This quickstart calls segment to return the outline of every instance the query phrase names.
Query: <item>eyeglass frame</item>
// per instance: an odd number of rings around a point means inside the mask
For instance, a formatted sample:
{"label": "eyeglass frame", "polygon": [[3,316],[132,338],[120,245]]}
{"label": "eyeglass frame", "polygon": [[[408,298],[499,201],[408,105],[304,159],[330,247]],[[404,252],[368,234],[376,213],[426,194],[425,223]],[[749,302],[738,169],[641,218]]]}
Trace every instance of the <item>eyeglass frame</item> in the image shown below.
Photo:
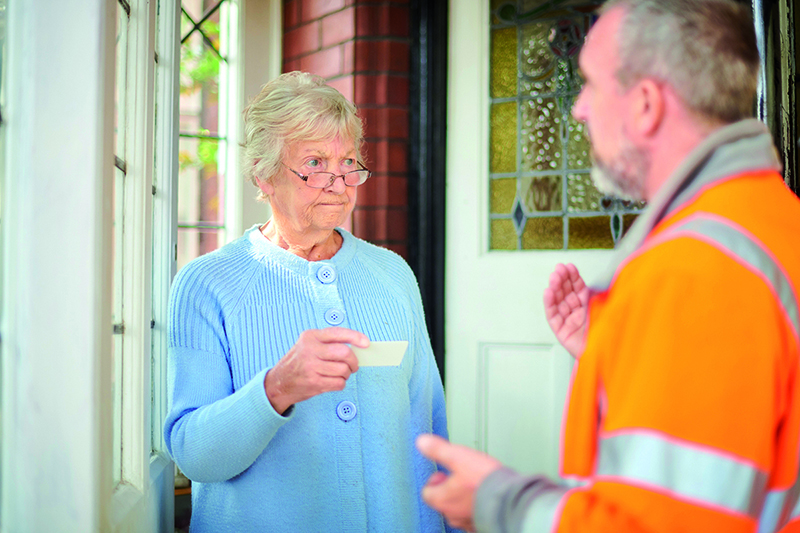
{"label": "eyeglass frame", "polygon": [[[282,165],[303,180],[308,188],[323,189],[331,186],[337,179],[341,177],[346,187],[356,187],[361,185],[367,181],[373,173],[368,169],[359,161],[356,161],[361,168],[339,175],[331,172],[314,172],[307,175],[303,175],[285,164],[281,163]],[[308,179],[311,174],[329,174],[332,176],[330,182],[326,185],[322,187],[313,187],[308,184]],[[355,172],[359,172],[362,171],[367,171],[367,177],[360,183],[356,185],[351,185],[347,184],[345,177],[348,174]]]}

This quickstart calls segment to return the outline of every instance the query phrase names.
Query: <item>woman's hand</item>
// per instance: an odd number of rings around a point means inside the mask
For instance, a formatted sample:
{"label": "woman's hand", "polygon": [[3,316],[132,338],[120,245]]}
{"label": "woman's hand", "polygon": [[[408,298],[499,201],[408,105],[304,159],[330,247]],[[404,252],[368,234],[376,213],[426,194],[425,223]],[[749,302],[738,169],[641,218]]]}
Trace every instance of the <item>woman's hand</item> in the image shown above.
{"label": "woman's hand", "polygon": [[344,389],[346,382],[350,375],[358,370],[358,360],[348,344],[363,348],[369,347],[369,339],[362,333],[344,328],[332,327],[319,330],[308,330],[301,333],[296,343],[282,359],[266,374],[264,383],[266,394],[275,411],[282,414],[292,405],[324,392]]}
{"label": "woman's hand", "polygon": [[558,264],[549,279],[549,285],[544,292],[544,301],[545,313],[549,324],[559,341],[574,358],[578,359],[584,350],[589,293],[588,289],[575,266],[571,264]]}

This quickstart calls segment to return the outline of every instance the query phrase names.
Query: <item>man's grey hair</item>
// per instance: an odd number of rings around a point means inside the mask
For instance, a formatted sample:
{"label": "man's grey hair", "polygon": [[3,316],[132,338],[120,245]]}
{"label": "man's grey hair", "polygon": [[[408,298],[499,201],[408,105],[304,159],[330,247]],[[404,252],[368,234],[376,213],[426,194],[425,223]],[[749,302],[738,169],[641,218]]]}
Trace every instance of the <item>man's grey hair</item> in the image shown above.
{"label": "man's grey hair", "polygon": [[623,88],[627,89],[642,78],[651,78],[670,84],[690,111],[707,121],[729,123],[752,116],[758,78],[759,60],[754,27],[748,6],[729,0],[609,0],[603,7],[603,12],[620,7],[625,10],[618,36],[620,68],[616,75]]}
{"label": "man's grey hair", "polygon": [[[331,141],[338,137],[344,140],[354,140],[358,159],[362,160],[360,150],[363,139],[363,124],[357,113],[356,107],[334,88],[327,86],[322,78],[308,73],[297,71],[283,74],[265,85],[244,111],[245,140],[242,145],[242,167],[245,177],[258,187],[258,180],[270,180],[279,172],[287,145],[299,141]],[[260,199],[265,199],[262,193]]]}

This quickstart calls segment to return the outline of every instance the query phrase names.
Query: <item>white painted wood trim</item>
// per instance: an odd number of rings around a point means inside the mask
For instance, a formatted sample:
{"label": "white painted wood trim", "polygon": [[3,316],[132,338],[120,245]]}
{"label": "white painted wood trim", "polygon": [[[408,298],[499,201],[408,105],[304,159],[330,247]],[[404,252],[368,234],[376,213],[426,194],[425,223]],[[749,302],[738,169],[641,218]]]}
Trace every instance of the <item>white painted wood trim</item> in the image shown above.
{"label": "white painted wood trim", "polygon": [[[282,0],[240,0],[241,47],[241,58],[242,64],[240,92],[240,103],[235,115],[239,121],[235,131],[241,136],[243,134],[242,111],[249,101],[259,93],[263,85],[278,76],[282,70],[282,4]],[[250,183],[244,181],[241,171],[234,177],[238,193],[229,196],[237,202],[235,213],[238,215],[239,232],[230,237],[235,238],[252,225],[266,222],[271,215],[269,204],[255,200],[258,190]],[[236,161],[239,162],[238,144],[242,141],[240,136],[236,144]]]}
{"label": "white painted wood trim", "polygon": [[8,146],[5,170],[6,184],[3,228],[6,266],[2,329],[3,375],[2,508],[3,531],[46,531],[55,527],[64,532],[106,531],[111,480],[110,457],[111,435],[111,264],[110,260],[112,216],[110,191],[113,180],[114,3],[103,0],[28,0],[16,3],[8,11],[7,107],[3,110]]}

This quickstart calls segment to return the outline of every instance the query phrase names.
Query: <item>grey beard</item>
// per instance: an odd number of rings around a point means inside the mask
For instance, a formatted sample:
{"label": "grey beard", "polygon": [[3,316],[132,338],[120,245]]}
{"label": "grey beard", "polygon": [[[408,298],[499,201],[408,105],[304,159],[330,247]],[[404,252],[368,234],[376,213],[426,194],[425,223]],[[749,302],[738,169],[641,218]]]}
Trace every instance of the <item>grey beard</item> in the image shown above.
{"label": "grey beard", "polygon": [[610,161],[606,161],[593,157],[593,166],[591,170],[591,176],[594,183],[600,192],[622,199],[637,201],[645,201],[645,178],[649,171],[650,163],[648,155],[632,146],[623,146],[618,156]]}

